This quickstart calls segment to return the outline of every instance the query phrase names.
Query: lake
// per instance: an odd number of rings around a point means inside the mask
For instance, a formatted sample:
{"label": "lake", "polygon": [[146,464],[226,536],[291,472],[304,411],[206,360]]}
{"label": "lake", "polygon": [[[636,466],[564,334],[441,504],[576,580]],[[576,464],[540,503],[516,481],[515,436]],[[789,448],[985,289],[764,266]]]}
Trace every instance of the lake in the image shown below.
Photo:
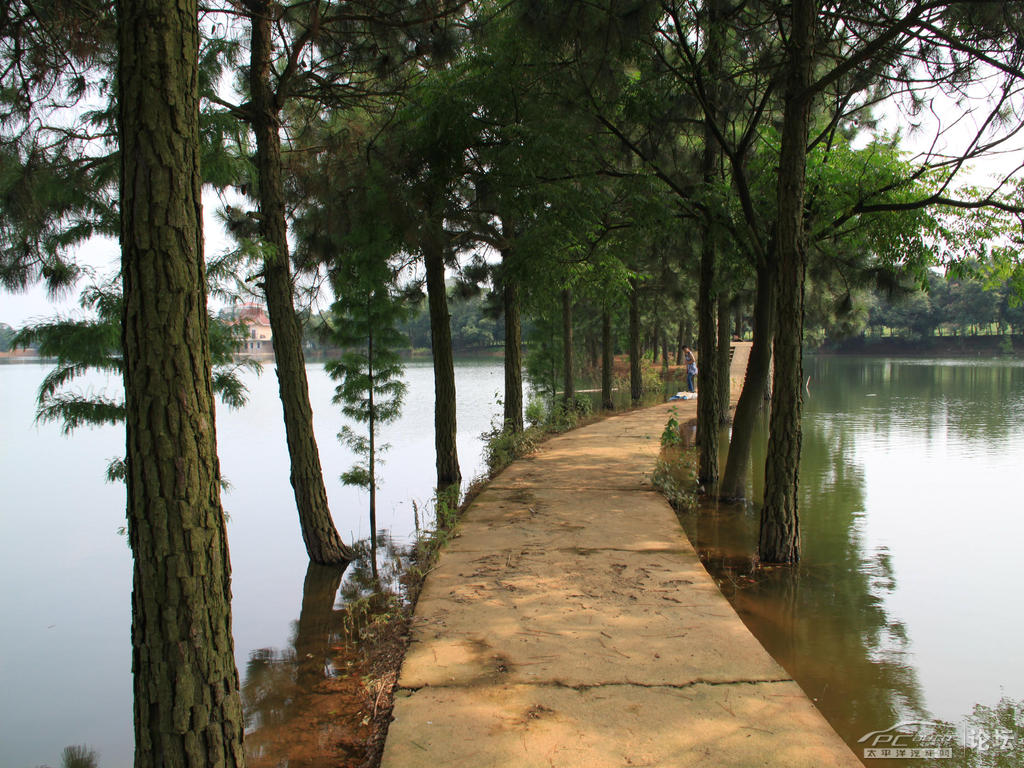
{"label": "lake", "polygon": [[[806,691],[851,746],[866,732],[884,729],[901,719],[962,722],[976,704],[994,707],[1002,696],[1024,700],[1024,658],[1019,649],[1024,630],[1015,570],[1024,533],[1021,498],[1024,491],[1024,364],[1017,362],[809,357],[804,360],[809,382],[805,400],[799,504],[804,552],[799,568],[753,570],[750,555],[756,546],[758,519],[757,506],[707,505],[699,514],[683,515],[684,526],[727,596],[752,631]],[[760,500],[766,438],[763,430],[754,451],[751,499]]]}
{"label": "lake", "polygon": [[[0,692],[0,767],[57,766],[64,746],[83,743],[98,750],[101,768],[125,768],[133,763],[130,652],[131,557],[126,538],[118,532],[125,523],[123,486],[104,483],[106,463],[124,452],[123,430],[113,427],[83,429],[66,439],[56,424],[34,425],[35,392],[49,365],[23,363],[0,365],[0,486],[6,490],[0,518]],[[276,380],[271,363],[260,376],[245,374],[251,402],[236,412],[218,404],[217,427],[222,470],[232,487],[223,497],[231,552],[235,649],[240,671],[255,649],[288,647],[302,598],[307,565],[289,480],[289,467]],[[432,366],[429,361],[409,363],[405,376],[409,389],[401,419],[384,430],[383,439],[389,443],[377,505],[378,524],[401,543],[413,539],[418,517],[428,516],[434,477]],[[316,429],[332,512],[339,531],[348,542],[369,537],[368,496],[336,479],[352,464],[352,454],[335,439],[342,420],[339,408],[330,404],[334,385],[319,363],[307,366]],[[483,471],[481,435],[501,413],[502,369],[501,361],[457,362],[459,457],[466,482]],[[83,387],[97,391],[108,384],[104,376],[90,376]]]}
{"label": "lake", "polygon": [[[683,520],[691,537],[744,620],[849,741],[906,717],[960,720],[976,702],[992,706],[1003,695],[1024,699],[1024,657],[1018,652],[1023,629],[1014,572],[1024,531],[1021,509],[1024,433],[1024,365],[1014,363],[809,357],[800,503],[805,557],[799,568],[755,572],[749,567],[758,518],[754,508],[722,505]],[[101,768],[131,766],[130,592],[131,560],[124,536],[124,489],[101,480],[108,460],[123,453],[123,433],[117,428],[82,430],[69,440],[56,425],[33,425],[35,392],[46,365],[0,365],[0,427],[4,434],[0,478],[7,495],[0,516],[0,612],[0,766],[14,768],[57,764],[64,745],[86,743],[99,751]],[[255,651],[296,647],[307,565],[288,479],[288,464],[274,372],[269,365],[260,378],[247,377],[252,402],[240,412],[217,408],[222,468],[233,488],[223,496],[232,558],[236,655],[243,677]],[[379,522],[401,541],[409,541],[429,499],[434,479],[431,366],[428,362],[408,365],[409,392],[403,416],[384,436],[390,443],[378,505]],[[336,481],[352,459],[334,437],[342,421],[330,400],[334,387],[320,365],[308,366],[320,446],[334,519],[347,541],[368,536],[366,496]],[[500,362],[457,364],[460,460],[467,479],[482,471],[480,435],[499,414],[503,378]],[[763,435],[755,451],[754,466],[764,466]],[[751,477],[754,499],[761,481]]]}

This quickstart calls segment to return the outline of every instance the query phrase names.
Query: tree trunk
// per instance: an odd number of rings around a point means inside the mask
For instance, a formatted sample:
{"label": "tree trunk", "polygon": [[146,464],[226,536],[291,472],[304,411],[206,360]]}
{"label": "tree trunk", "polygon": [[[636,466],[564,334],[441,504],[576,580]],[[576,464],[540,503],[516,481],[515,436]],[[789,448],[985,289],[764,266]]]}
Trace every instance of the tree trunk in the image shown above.
{"label": "tree trunk", "polygon": [[457,454],[456,393],[449,313],[444,276],[444,233],[432,232],[425,239],[423,251],[426,273],[430,319],[435,395],[435,445],[438,495],[445,494],[452,487],[458,488],[461,484],[461,474]]}
{"label": "tree trunk", "polygon": [[806,173],[806,147],[808,138],[813,37],[816,3],[812,0],[795,0],[792,4],[792,30],[786,49],[785,98],[778,184],[778,217],[777,228],[779,263],[773,387],[768,450],[766,461],[765,493],[759,536],[759,557],[765,563],[797,563],[801,554],[798,507],[798,481],[801,438],[803,301],[804,297],[805,262],[803,216]]}
{"label": "tree trunk", "polygon": [[596,372],[600,366],[601,346],[600,339],[592,329],[587,331],[585,338],[586,347],[588,356],[588,366],[591,373]]}
{"label": "tree trunk", "polygon": [[203,258],[198,113],[198,11],[194,0],[170,4],[151,0],[120,0],[118,7],[118,78],[123,319],[122,341],[125,396],[128,538],[133,557],[132,625],[135,767],[244,766],[242,709],[231,633],[230,565],[220,493]]}
{"label": "tree trunk", "polygon": [[663,328],[660,339],[662,350],[662,366],[661,371],[663,382],[667,382],[669,370],[669,350],[668,333]]}
{"label": "tree trunk", "polygon": [[[710,494],[716,491],[719,479],[718,456],[718,439],[720,415],[719,394],[719,366],[717,361],[716,312],[716,243],[712,211],[707,211],[704,216],[698,293],[698,421],[697,425],[698,461],[698,480]],[[711,0],[708,4],[708,48],[706,59],[709,64],[709,105],[715,105],[721,35],[719,16],[719,0]],[[714,115],[708,106],[704,119],[704,141],[701,172],[704,183],[709,189],[715,183],[719,162],[719,150],[713,127]]]}
{"label": "tree trunk", "polygon": [[604,410],[614,410],[614,403],[612,399],[613,356],[611,312],[606,308],[602,314],[602,367],[601,371],[602,405]]}
{"label": "tree trunk", "polygon": [[630,278],[629,336],[630,381],[631,401],[634,406],[639,404],[642,398],[642,376],[640,364],[641,353],[640,348],[640,325],[639,292],[638,284],[636,278]]}
{"label": "tree trunk", "polygon": [[761,410],[764,401],[763,394],[771,368],[772,337],[774,332],[775,290],[775,273],[773,264],[766,261],[757,266],[757,285],[754,312],[753,340],[743,386],[736,406],[727,461],[721,484],[720,494],[724,499],[735,500],[745,497],[746,477],[750,462],[751,448],[757,415]]}
{"label": "tree trunk", "polygon": [[698,304],[698,407],[697,442],[699,447],[698,466],[698,480],[709,492],[718,484],[718,442],[719,420],[718,391],[717,338],[715,322],[715,302],[712,289],[714,271],[715,249],[709,227],[705,232],[705,242],[702,247],[700,293]]}
{"label": "tree trunk", "polygon": [[[367,336],[367,370],[368,384],[367,388],[368,420],[368,447],[367,464],[369,476],[369,515],[371,539],[370,544],[370,552],[371,570],[374,583],[378,583],[376,506],[376,415],[374,399],[374,358],[373,331],[371,327]],[[366,310],[368,318],[372,316],[372,310],[368,305]]]}
{"label": "tree trunk", "polygon": [[731,320],[730,303],[727,295],[724,291],[719,294],[717,330],[718,398],[718,425],[723,426],[730,422],[731,379],[731,335],[730,330]]}
{"label": "tree trunk", "polygon": [[[516,433],[524,430],[523,405],[521,323],[518,284],[506,270],[503,283],[503,297],[505,324],[504,391],[504,424],[506,429]],[[508,252],[502,251],[502,262],[506,264],[509,260]]]}
{"label": "tree trunk", "polygon": [[652,363],[657,365],[659,358],[659,348],[661,344],[661,321],[656,319],[652,331]]}
{"label": "tree trunk", "polygon": [[683,364],[684,356],[683,348],[685,343],[684,340],[684,323],[680,321],[677,332],[676,345],[675,364],[679,366]]}
{"label": "tree trunk", "polygon": [[563,403],[566,410],[575,408],[574,366],[573,347],[572,295],[570,289],[563,289],[561,293],[562,305],[562,336],[563,358]]}
{"label": "tree trunk", "polygon": [[354,552],[342,540],[331,517],[313,425],[300,326],[293,303],[282,178],[279,111],[270,81],[270,64],[272,56],[272,4],[259,0],[250,0],[248,5],[251,15],[250,121],[255,135],[261,239],[269,252],[264,260],[263,285],[272,332],[272,341],[291,466],[290,477],[307,554],[313,562],[326,565],[345,564],[354,558]]}

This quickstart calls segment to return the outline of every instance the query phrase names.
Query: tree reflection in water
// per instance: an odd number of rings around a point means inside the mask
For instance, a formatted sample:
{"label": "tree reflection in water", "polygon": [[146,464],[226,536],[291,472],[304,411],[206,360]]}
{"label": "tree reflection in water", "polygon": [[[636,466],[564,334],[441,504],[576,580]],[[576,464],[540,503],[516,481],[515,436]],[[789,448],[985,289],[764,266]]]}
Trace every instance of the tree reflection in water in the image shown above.
{"label": "tree reflection in water", "polygon": [[381,560],[380,583],[373,579],[370,546],[364,541],[355,546],[358,556],[347,569],[309,564],[305,577],[299,615],[288,647],[254,649],[249,655],[242,691],[246,722],[246,748],[250,767],[287,765],[307,768],[358,765],[365,760],[372,740],[378,695],[385,681],[376,679],[373,666],[373,646],[386,622],[402,608],[398,577],[404,554],[388,535],[378,535],[378,556]]}
{"label": "tree reflection in water", "polygon": [[[800,503],[804,553],[799,567],[759,568],[755,558],[759,513],[754,505],[704,503],[697,511],[679,516],[702,561],[750,630],[809,695],[837,731],[852,746],[865,733],[904,719],[926,719],[927,715],[915,669],[909,663],[905,627],[886,613],[883,599],[896,586],[891,562],[885,549],[867,552],[861,542],[859,527],[865,504],[863,472],[855,459],[849,438],[825,420],[805,420],[802,449]],[[756,440],[751,465],[764,468],[764,437]],[[760,479],[753,477],[748,498],[761,498]]]}

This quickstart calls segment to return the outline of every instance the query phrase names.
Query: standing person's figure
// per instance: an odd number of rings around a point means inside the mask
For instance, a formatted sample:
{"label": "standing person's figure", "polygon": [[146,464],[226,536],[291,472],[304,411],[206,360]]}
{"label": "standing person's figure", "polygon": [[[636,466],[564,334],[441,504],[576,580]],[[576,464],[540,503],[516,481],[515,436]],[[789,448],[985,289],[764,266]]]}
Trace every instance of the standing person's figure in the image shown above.
{"label": "standing person's figure", "polygon": [[698,369],[694,352],[687,346],[683,346],[684,360],[686,366],[687,382],[687,391],[691,392],[695,392],[695,379],[698,373]]}

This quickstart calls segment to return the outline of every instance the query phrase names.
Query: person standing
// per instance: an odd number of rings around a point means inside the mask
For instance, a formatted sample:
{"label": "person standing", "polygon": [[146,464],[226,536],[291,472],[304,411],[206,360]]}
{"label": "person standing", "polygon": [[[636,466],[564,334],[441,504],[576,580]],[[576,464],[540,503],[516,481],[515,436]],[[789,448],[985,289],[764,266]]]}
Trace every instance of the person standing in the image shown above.
{"label": "person standing", "polygon": [[695,354],[689,346],[683,346],[684,362],[686,366],[687,382],[687,392],[695,392],[695,379],[698,373]]}

